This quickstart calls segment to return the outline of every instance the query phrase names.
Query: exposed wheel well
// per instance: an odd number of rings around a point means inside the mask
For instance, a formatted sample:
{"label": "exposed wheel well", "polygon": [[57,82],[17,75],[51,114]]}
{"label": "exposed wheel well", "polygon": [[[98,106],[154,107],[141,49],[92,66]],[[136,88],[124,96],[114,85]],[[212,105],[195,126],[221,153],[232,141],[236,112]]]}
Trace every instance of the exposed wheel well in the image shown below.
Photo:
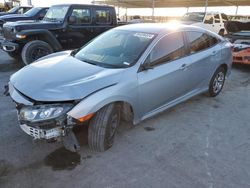
{"label": "exposed wheel well", "polygon": [[223,67],[227,73],[228,68],[227,64],[223,64],[219,66],[222,67]]}
{"label": "exposed wheel well", "polygon": [[131,104],[127,103],[129,102],[119,101],[115,101],[117,102],[113,102],[118,105],[119,105],[121,112],[121,119],[127,122],[133,122],[134,116],[134,112],[132,107]]}
{"label": "exposed wheel well", "polygon": [[[27,43],[34,40],[40,40],[45,42],[49,44],[54,51],[59,51],[57,50],[61,49],[61,46],[57,46],[60,45],[56,39],[55,40],[57,41],[51,40],[51,38],[45,34],[39,33],[40,34],[28,35],[28,36],[26,40],[26,44]],[[56,44],[57,43],[59,44]]]}

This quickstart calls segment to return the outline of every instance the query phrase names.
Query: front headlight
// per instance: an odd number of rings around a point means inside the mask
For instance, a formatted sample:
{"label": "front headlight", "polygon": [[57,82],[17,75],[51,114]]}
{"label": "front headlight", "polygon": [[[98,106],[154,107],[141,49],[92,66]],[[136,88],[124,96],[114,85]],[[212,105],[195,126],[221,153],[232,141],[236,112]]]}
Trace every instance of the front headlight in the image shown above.
{"label": "front headlight", "polygon": [[20,111],[20,120],[36,122],[36,121],[40,121],[52,119],[56,118],[68,112],[73,106],[74,105],[68,104],[54,104],[52,105],[39,105],[35,106],[23,107]]}

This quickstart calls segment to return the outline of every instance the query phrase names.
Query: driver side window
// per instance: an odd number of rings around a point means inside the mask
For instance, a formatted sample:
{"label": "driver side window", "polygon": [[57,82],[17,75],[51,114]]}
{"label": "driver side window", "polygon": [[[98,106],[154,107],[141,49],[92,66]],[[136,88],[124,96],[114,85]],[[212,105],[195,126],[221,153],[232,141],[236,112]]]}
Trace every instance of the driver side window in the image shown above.
{"label": "driver side window", "polygon": [[71,16],[75,16],[76,20],[76,23],[74,24],[78,25],[90,23],[91,19],[90,14],[90,10],[88,9],[74,8],[76,9],[73,9]]}
{"label": "driver side window", "polygon": [[156,66],[160,64],[162,64],[169,63],[169,62],[180,58],[184,56],[185,56],[185,47],[182,33],[180,32],[176,33],[170,34],[164,37],[158,42],[149,55],[149,58],[152,66]]}

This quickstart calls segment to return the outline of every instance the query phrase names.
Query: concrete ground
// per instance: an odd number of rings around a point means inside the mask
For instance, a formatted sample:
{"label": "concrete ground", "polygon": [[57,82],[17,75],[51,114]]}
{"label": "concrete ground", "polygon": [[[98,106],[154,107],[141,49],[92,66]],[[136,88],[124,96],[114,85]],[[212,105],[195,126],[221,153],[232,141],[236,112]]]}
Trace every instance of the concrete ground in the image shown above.
{"label": "concrete ground", "polygon": [[49,144],[41,142],[35,142],[19,128],[14,104],[9,97],[3,96],[3,87],[7,82],[11,74],[21,68],[21,63],[17,63],[0,51],[0,188],[37,188],[88,187],[101,187],[116,188],[130,187],[199,188],[245,188],[250,187],[250,87],[250,67],[245,66],[234,68],[231,76],[227,81],[221,94],[215,98],[209,98],[205,94],[196,97],[134,127],[128,124],[123,123],[117,134],[114,146],[108,151],[101,153],[92,152],[88,148],[86,138],[87,128],[80,129],[78,134],[81,144],[81,151],[77,154],[73,154],[65,150],[60,143]]}

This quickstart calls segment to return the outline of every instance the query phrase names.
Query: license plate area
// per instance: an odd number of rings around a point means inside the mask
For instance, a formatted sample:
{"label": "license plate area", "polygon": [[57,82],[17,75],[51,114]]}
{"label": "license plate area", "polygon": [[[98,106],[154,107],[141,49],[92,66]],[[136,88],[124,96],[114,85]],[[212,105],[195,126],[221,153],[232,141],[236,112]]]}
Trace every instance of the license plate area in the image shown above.
{"label": "license plate area", "polygon": [[36,139],[48,139],[55,138],[61,136],[62,136],[62,132],[63,132],[61,128],[59,127],[54,128],[46,130],[42,129],[38,129],[33,127],[31,127],[25,124],[21,124],[23,125],[20,125],[21,129],[26,133]]}

